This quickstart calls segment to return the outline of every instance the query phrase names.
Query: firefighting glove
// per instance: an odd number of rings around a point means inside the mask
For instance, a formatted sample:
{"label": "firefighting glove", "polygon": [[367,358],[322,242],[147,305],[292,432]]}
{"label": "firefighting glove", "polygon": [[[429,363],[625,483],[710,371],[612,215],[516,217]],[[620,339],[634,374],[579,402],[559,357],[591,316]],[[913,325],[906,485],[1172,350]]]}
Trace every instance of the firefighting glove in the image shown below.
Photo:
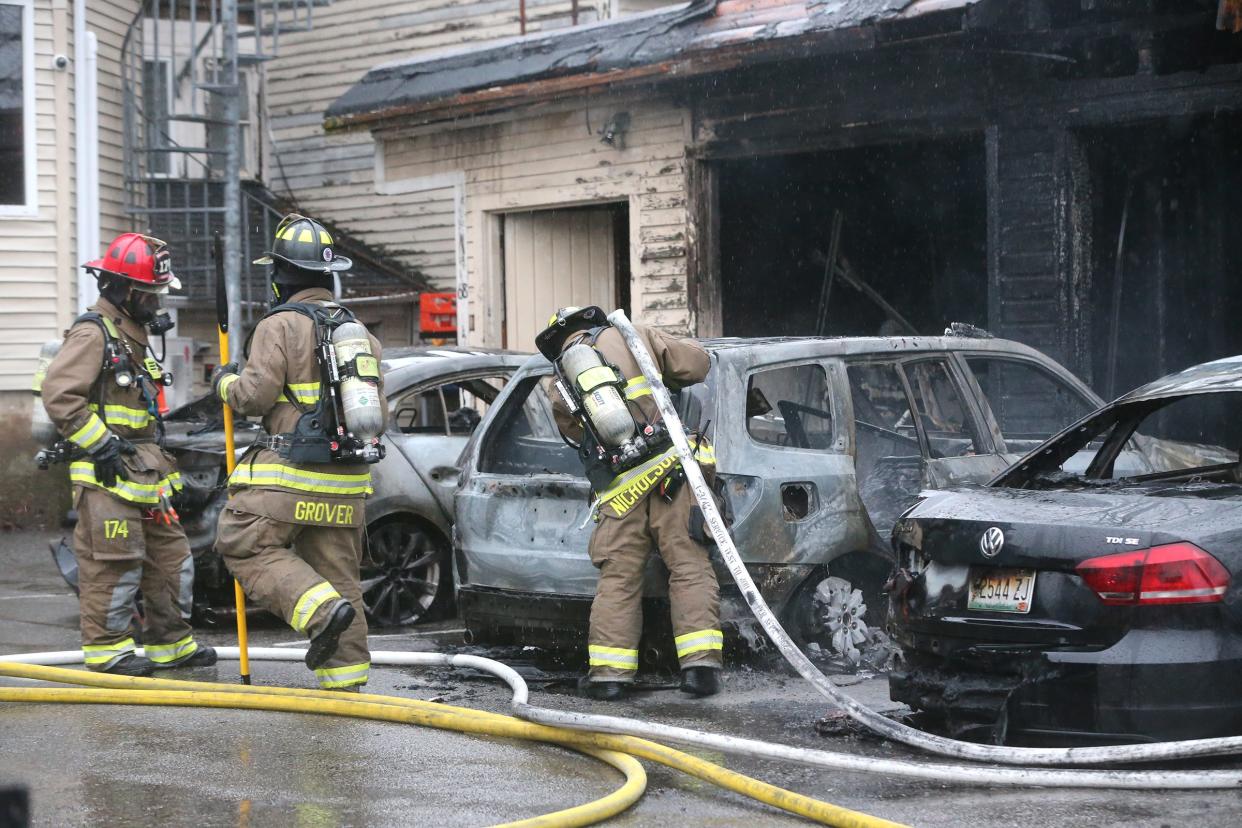
{"label": "firefighting glove", "polygon": [[237,362],[229,362],[214,368],[211,379],[213,395],[222,400],[227,402],[226,398],[221,394],[221,385],[228,376],[236,376],[241,372]]}
{"label": "firefighting glove", "polygon": [[107,489],[116,486],[118,479],[123,480],[128,479],[125,468],[121,459],[121,455],[134,455],[137,450],[133,445],[123,438],[113,435],[91,454],[94,466],[94,473],[96,481]]}

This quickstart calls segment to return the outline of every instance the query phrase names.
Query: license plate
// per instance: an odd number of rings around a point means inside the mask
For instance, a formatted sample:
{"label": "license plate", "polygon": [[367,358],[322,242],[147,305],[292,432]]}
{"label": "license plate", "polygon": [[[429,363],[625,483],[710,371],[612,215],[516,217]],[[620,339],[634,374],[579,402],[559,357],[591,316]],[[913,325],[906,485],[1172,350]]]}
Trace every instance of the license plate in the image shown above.
{"label": "license plate", "polygon": [[968,590],[968,609],[975,610],[1029,614],[1031,608],[1037,571],[1026,569],[994,569],[971,566]]}

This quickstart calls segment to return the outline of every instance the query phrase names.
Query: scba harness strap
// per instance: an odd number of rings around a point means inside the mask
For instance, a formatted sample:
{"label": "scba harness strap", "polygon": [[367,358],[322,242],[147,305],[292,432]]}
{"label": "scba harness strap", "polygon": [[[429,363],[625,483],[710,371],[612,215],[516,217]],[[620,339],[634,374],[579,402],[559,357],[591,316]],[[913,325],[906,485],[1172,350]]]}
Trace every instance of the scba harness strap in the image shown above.
{"label": "scba harness strap", "polygon": [[[379,384],[380,373],[378,360],[371,354],[358,354],[343,365],[338,365],[333,357],[332,333],[341,325],[358,321],[351,311],[333,303],[291,302],[272,308],[258,322],[281,313],[294,312],[309,318],[315,326],[315,354],[320,373],[319,383],[285,383],[283,396],[277,401],[290,403],[301,413],[292,431],[258,438],[252,448],[266,448],[274,451],[292,464],[359,463],[375,463],[384,457],[384,447],[378,444],[373,451],[341,453],[346,426],[338,410],[337,389],[341,381],[354,377]],[[254,331],[245,343],[244,352],[248,359]]]}
{"label": "scba harness strap", "polygon": [[[153,421],[162,429],[163,420],[159,407],[159,393],[155,385],[165,383],[166,374],[154,356],[147,354],[139,364],[113,320],[98,312],[91,311],[78,316],[73,325],[88,323],[98,325],[104,337],[104,350],[100,374],[92,389],[90,407],[101,416],[107,425],[121,425],[137,430],[145,427]],[[142,402],[146,404],[145,410],[107,403],[105,376],[112,374],[113,382],[119,387],[125,388],[136,382]]]}

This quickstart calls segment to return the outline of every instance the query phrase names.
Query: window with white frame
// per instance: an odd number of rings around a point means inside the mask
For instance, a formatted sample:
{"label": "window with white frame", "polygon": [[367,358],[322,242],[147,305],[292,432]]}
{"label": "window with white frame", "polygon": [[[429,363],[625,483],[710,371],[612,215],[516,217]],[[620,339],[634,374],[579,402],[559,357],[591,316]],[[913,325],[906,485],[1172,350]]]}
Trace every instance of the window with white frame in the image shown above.
{"label": "window with white frame", "polygon": [[36,205],[33,51],[33,10],[31,0],[0,0],[0,215],[30,215]]}

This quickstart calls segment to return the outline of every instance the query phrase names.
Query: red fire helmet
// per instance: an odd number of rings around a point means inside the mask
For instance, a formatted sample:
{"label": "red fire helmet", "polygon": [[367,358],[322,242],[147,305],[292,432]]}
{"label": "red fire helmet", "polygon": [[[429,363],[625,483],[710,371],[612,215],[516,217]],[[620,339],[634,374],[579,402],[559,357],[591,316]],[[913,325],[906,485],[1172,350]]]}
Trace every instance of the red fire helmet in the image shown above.
{"label": "red fire helmet", "polygon": [[172,272],[170,256],[164,241],[137,233],[123,233],[110,243],[103,258],[86,263],[82,267],[96,276],[113,276],[130,280],[135,288],[148,292],[165,293],[170,289],[181,288],[180,282]]}

